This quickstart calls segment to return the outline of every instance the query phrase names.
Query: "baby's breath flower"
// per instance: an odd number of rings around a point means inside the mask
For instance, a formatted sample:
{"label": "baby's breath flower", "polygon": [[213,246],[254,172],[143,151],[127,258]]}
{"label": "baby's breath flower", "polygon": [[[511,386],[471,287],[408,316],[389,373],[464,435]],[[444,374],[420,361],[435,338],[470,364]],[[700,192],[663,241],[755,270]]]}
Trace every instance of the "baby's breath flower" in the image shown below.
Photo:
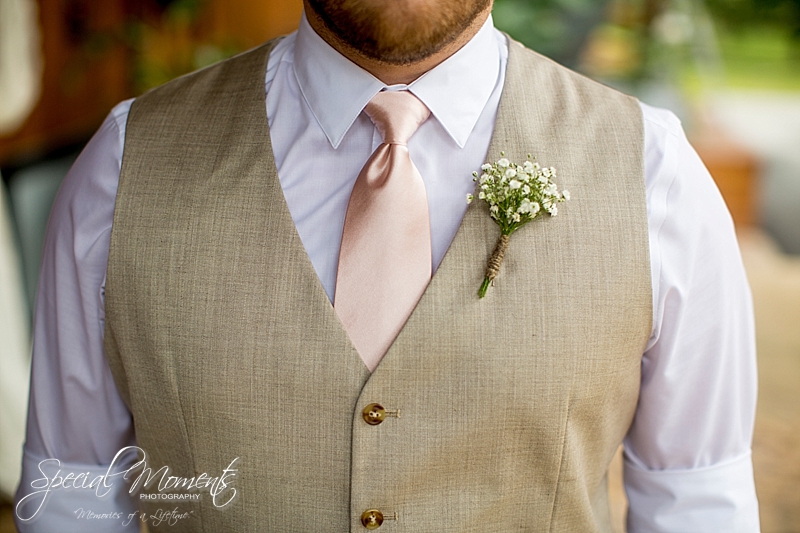
{"label": "baby's breath flower", "polygon": [[474,195],[472,194],[467,194],[466,196],[467,202],[468,204],[472,202],[474,199]]}
{"label": "baby's breath flower", "polygon": [[[512,164],[501,151],[501,158],[493,164],[487,163],[481,166],[481,173],[479,179],[477,171],[473,175],[478,183],[478,199],[486,201],[489,205],[490,216],[500,226],[501,236],[490,261],[484,281],[479,292],[480,297],[484,296],[489,285],[497,273],[510,236],[515,230],[546,212],[551,216],[556,216],[558,211],[556,204],[570,199],[569,191],[559,192],[557,186],[552,180],[556,175],[555,167],[542,168],[538,162],[529,155],[528,160],[521,165]],[[468,203],[474,201],[474,195],[469,195],[467,199]]]}

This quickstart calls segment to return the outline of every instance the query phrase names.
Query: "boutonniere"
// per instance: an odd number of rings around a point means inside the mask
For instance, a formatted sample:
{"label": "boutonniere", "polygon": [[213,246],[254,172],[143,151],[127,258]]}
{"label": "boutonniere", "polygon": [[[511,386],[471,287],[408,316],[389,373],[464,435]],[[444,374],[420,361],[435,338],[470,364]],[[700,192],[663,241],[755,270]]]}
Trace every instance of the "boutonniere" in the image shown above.
{"label": "boutonniere", "polygon": [[[557,174],[554,167],[542,167],[528,154],[528,160],[521,165],[511,163],[501,151],[501,158],[493,164],[484,164],[481,168],[482,173],[473,172],[473,181],[477,182],[477,198],[486,202],[489,206],[489,214],[501,229],[501,234],[488,262],[484,280],[478,292],[480,298],[484,297],[488,288],[498,273],[512,233],[522,226],[546,213],[550,216],[556,216],[558,211],[556,204],[569,200],[571,194],[566,190],[559,192],[553,180]],[[470,193],[467,197],[467,202],[471,203],[476,197]]]}

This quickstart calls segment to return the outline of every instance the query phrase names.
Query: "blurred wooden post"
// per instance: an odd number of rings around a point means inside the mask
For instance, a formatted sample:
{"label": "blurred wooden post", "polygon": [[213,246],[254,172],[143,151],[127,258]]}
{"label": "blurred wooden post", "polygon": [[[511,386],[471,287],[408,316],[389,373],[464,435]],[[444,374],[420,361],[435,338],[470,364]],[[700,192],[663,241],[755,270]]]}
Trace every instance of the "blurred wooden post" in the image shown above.
{"label": "blurred wooden post", "polygon": [[302,11],[302,0],[239,0],[235,1],[225,0],[210,0],[207,13],[213,22],[215,40],[219,41],[231,36],[247,48],[252,47],[272,38],[289,33],[297,29]]}
{"label": "blurred wooden post", "polygon": [[119,42],[111,38],[117,28],[123,27],[125,15],[122,3],[116,0],[91,3],[87,0],[40,0],[38,4],[41,29],[44,67],[40,100],[27,120],[19,129],[0,138],[0,165],[17,164],[41,156],[54,149],[86,139],[99,125],[112,106],[130,95],[127,52]]}
{"label": "blurred wooden post", "polygon": [[758,200],[758,160],[749,150],[716,129],[707,129],[691,139],[692,143],[714,179],[730,211],[736,226],[740,228],[757,224],[759,219],[757,210]]}

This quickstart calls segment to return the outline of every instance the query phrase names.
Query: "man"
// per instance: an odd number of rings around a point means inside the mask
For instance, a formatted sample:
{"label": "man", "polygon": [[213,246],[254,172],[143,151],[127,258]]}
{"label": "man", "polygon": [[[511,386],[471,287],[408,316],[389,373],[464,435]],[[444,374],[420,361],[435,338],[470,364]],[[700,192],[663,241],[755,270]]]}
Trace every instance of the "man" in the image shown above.
{"label": "man", "polygon": [[[671,114],[647,106],[586,80],[509,41],[491,27],[491,1],[308,1],[298,33],[117,106],[67,177],[52,215],[37,313],[33,383],[24,477],[17,500],[34,492],[42,459],[59,458],[63,472],[87,472],[86,479],[105,473],[120,448],[136,443],[147,453],[147,466],[190,479],[216,469],[237,492],[200,494],[200,500],[165,505],[159,487],[150,486],[143,505],[151,527],[175,507],[171,527],[184,531],[534,531],[611,531],[604,473],[624,437],[630,531],[758,531],[758,519],[749,452],[754,411],[755,369],[750,299],[729,216],[713,183]],[[534,222],[514,234],[500,277],[484,300],[475,295],[498,231],[484,207],[463,201],[474,188],[470,173],[502,153],[520,164],[529,152],[558,171],[558,185],[573,191],[558,217]],[[79,489],[54,492],[37,518],[17,521],[21,531],[81,529],[82,509],[109,517],[132,510],[124,483],[110,483],[104,500]],[[430,265],[423,280],[405,271],[421,249]],[[396,178],[409,188],[374,201],[384,183],[393,188]],[[429,212],[417,221],[418,195],[421,178]],[[410,220],[413,239],[391,234]],[[411,308],[395,309],[411,293]],[[124,527],[109,518],[107,530]]]}

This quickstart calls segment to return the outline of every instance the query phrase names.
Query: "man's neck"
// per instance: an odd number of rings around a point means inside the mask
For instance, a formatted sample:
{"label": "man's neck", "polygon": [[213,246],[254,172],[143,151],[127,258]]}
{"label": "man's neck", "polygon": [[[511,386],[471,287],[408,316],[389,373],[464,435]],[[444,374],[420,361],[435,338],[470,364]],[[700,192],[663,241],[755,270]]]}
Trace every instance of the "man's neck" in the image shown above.
{"label": "man's neck", "polygon": [[368,72],[387,85],[404,84],[409,84],[453,55],[474,37],[484,24],[491,13],[491,6],[484,10],[459,36],[437,52],[420,61],[407,64],[394,64],[384,62],[368,57],[343,41],[327,28],[323,21],[310,7],[307,2],[304,2],[307,20],[314,31],[333,48],[345,57]]}

